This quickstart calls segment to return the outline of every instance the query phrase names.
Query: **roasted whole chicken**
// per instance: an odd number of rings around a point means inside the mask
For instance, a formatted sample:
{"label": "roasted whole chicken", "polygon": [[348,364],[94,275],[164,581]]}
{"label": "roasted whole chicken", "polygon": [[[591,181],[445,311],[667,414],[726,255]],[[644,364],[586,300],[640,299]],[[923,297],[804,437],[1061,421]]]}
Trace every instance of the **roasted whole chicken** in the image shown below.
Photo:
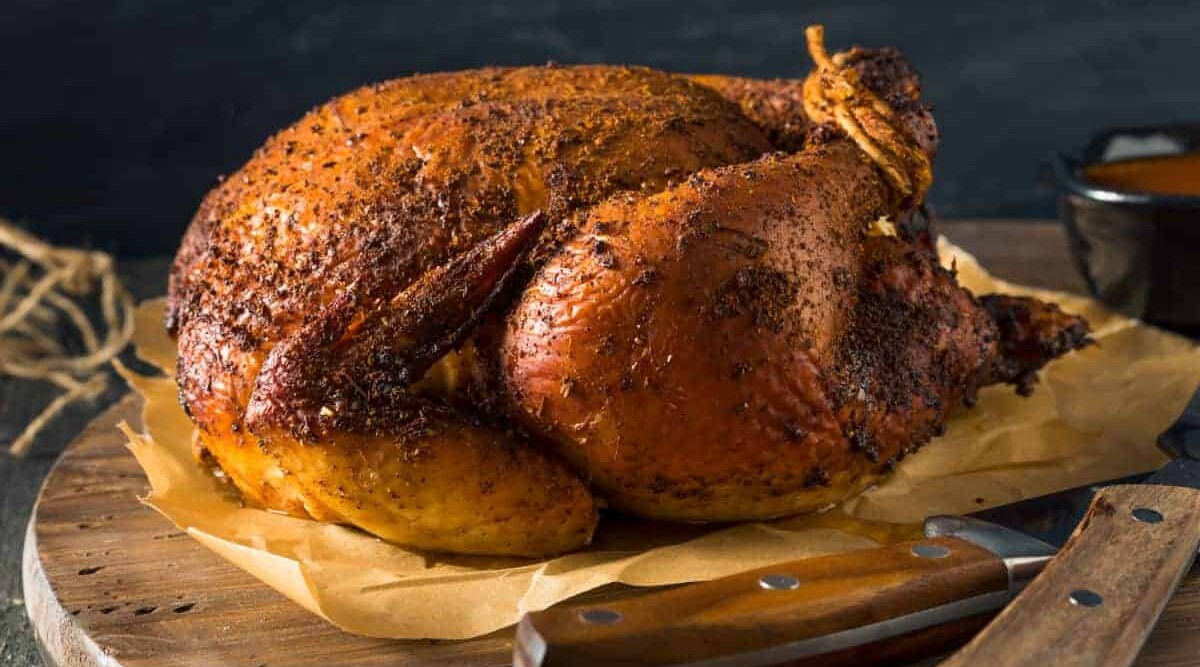
{"label": "roasted whole chicken", "polygon": [[180,400],[197,426],[197,454],[219,467],[251,504],[300,516],[352,525],[400,545],[460,553],[541,556],[580,548],[591,540],[601,505],[641,517],[681,521],[738,521],[811,511],[845,499],[876,481],[940,430],[948,412],[989,383],[1010,383],[1027,392],[1040,365],[1087,342],[1087,324],[1049,304],[1026,298],[969,294],[939,264],[928,240],[911,222],[931,182],[937,131],[914,72],[897,51],[860,49],[829,55],[815,26],[807,34],[816,69],[805,79],[764,81],[721,76],[682,76],[644,68],[603,66],[498,68],[408,77],[358,90],[321,106],[273,138],[205,198],[186,235],[171,275],[167,328],[178,340]]}

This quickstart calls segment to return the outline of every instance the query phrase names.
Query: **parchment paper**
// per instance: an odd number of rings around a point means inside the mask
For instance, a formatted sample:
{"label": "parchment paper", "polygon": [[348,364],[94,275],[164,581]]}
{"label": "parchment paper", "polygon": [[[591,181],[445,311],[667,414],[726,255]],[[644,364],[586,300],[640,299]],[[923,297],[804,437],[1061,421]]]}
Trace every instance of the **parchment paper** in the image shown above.
{"label": "parchment paper", "polygon": [[968,512],[1073,486],[1153,469],[1165,461],[1153,438],[1177,416],[1200,379],[1200,349],[1187,340],[1113,314],[1090,299],[1010,285],[989,277],[967,253],[943,241],[940,246],[944,263],[956,262],[960,282],[978,294],[998,291],[1036,295],[1089,318],[1098,344],[1049,364],[1032,398],[1020,398],[1008,387],[987,387],[975,407],[951,418],[945,433],[905,461],[887,482],[824,514],[729,527],[671,526],[606,516],[590,549],[545,561],[444,556],[412,552],[353,529],[243,507],[235,494],[194,461],[190,448],[192,426],[177,402],[174,380],[175,346],[161,329],[162,300],[148,302],[139,307],[135,341],[139,356],[164,370],[166,377],[148,377],[125,371],[126,380],[145,397],[144,433],[127,429],[128,445],[150,479],[151,491],[143,500],[205,546],[343,630],[374,637],[459,639],[482,635],[515,623],[524,612],[543,608],[580,593],[613,582],[645,587],[710,579],[786,560],[874,547],[877,543],[916,536],[918,521],[931,514]]}

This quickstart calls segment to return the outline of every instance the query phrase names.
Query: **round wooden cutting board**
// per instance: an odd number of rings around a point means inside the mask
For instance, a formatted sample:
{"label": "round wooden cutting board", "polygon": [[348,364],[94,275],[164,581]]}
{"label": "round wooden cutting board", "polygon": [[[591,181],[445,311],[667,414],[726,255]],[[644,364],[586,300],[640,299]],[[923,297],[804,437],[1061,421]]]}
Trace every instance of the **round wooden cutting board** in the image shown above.
{"label": "round wooden cutting board", "polygon": [[347,634],[298,606],[249,575],[207,550],[136,499],[148,491],[148,483],[115,425],[122,420],[139,424],[140,398],[130,395],[96,419],[65,451],[46,479],[29,525],[24,552],[24,594],[30,618],[48,667],[220,666],[259,667],[355,665],[509,665],[511,630],[467,642],[399,641],[378,640]]}
{"label": "round wooden cutting board", "polygon": [[[393,641],[364,638],[339,631],[201,546],[136,499],[147,491],[147,482],[114,425],[123,419],[136,424],[139,400],[131,395],[102,415],[66,450],[46,480],[27,533],[24,556],[24,585],[27,608],[48,667],[219,666],[259,667],[357,665],[509,665],[511,630],[468,641]],[[1193,665],[1200,661],[1200,571],[1198,567],[1175,596],[1143,653],[1138,665]]]}
{"label": "round wooden cutting board", "polygon": [[[129,396],[95,420],[65,452],[47,478],[29,525],[24,552],[24,594],[29,616],[49,667],[219,666],[258,667],[357,665],[509,665],[511,629],[469,641],[393,641],[369,639],[344,633],[296,605],[195,542],[136,499],[148,491],[147,482],[115,426],[121,419],[137,424],[139,399]],[[991,221],[946,225],[953,237],[1002,277],[1064,289],[1078,289],[1079,279],[1066,260],[1065,241],[1058,226]],[[1142,654],[1138,665],[1200,665],[1200,568],[1195,568],[1172,600]],[[590,598],[619,594],[610,589],[590,594]]]}

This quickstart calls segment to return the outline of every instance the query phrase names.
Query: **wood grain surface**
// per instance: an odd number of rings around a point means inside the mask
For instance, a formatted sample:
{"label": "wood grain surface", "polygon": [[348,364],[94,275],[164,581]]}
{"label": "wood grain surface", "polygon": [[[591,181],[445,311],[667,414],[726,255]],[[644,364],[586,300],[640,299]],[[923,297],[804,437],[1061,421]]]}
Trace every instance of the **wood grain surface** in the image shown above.
{"label": "wood grain surface", "polygon": [[[203,548],[135,499],[147,490],[145,479],[113,426],[120,418],[136,422],[136,399],[128,397],[94,422],[64,453],[49,475],[29,525],[24,564],[25,603],[48,664],[76,667],[234,665],[246,667],[296,665],[508,665],[511,653],[510,630],[467,642],[403,642],[367,639],[342,633]],[[978,255],[982,262],[1002,278],[1081,292],[1082,284],[1067,257],[1065,241],[1057,225],[1015,221],[970,221],[943,225],[952,239]],[[1139,659],[1142,665],[1194,665],[1200,655],[1200,576],[1194,570],[1170,603]],[[631,594],[626,590],[609,588],[577,602]],[[19,467],[8,478],[20,482]]]}
{"label": "wood grain surface", "polygon": [[140,399],[130,395],[96,420],[64,454],[46,480],[27,537],[24,566],[26,605],[48,664],[69,667],[90,666],[270,666],[507,664],[511,648],[508,632],[469,642],[397,642],[369,639],[343,633],[215,555],[136,500],[147,491],[147,482],[114,425],[122,418],[136,424]]}
{"label": "wood grain surface", "polygon": [[[560,606],[528,615],[521,623],[522,656],[541,651],[545,667],[603,667],[688,664],[732,655],[767,650],[779,645],[781,636],[794,643],[860,628],[992,593],[1007,595],[1009,574],[1002,560],[987,550],[957,538],[943,537],[900,543],[879,548],[776,564],[711,581],[676,587],[655,595],[643,595],[580,610]],[[830,656],[835,649],[815,649],[804,663],[823,666],[881,664],[874,652],[857,650],[850,656]],[[579,612],[620,615],[620,623],[582,623]],[[788,577],[791,584],[773,589],[761,584],[771,578]],[[941,550],[937,557],[921,557],[919,549]],[[939,643],[933,648],[921,648],[921,656],[947,646]],[[978,610],[973,616],[993,610],[995,606]],[[959,644],[971,635],[958,636]],[[909,632],[895,632],[889,639]]]}
{"label": "wood grain surface", "polygon": [[[1194,560],[1200,543],[1200,489],[1147,485],[1117,485],[1100,491],[1072,537],[1039,577],[978,636],[943,665],[950,667],[985,665],[1000,667],[1039,667],[1046,664],[1067,667],[1123,667],[1132,664],[1167,601]],[[1200,654],[1193,654],[1192,661],[1200,660]]]}
{"label": "wood grain surface", "polygon": [[[21,667],[39,664],[38,651],[31,632],[21,589],[21,557],[26,527],[42,482],[60,454],[98,414],[126,393],[124,385],[115,377],[111,389],[94,402],[75,404],[49,423],[36,439],[33,449],[21,460],[0,453],[0,665]],[[0,378],[0,447],[6,448],[22,429],[58,392],[51,385],[12,378]],[[118,267],[122,281],[138,300],[164,293],[169,258],[124,262]]]}

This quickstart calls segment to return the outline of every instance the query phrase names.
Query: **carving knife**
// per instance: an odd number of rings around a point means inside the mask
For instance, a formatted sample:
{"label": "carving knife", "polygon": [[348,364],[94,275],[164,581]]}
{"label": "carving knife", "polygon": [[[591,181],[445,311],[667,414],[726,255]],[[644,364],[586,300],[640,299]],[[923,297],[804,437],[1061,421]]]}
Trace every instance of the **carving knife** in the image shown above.
{"label": "carving knife", "polygon": [[935,516],[924,521],[924,539],[850,553],[779,564],[718,579],[602,603],[563,605],[526,615],[517,627],[512,660],[517,667],[676,665],[695,667],[750,667],[779,664],[862,665],[909,660],[946,651],[960,644],[1020,594],[1020,599],[950,662],[954,665],[1130,664],[1200,546],[1200,389],[1183,414],[1158,440],[1172,459],[1158,472],[1072,489],[964,516]]}

